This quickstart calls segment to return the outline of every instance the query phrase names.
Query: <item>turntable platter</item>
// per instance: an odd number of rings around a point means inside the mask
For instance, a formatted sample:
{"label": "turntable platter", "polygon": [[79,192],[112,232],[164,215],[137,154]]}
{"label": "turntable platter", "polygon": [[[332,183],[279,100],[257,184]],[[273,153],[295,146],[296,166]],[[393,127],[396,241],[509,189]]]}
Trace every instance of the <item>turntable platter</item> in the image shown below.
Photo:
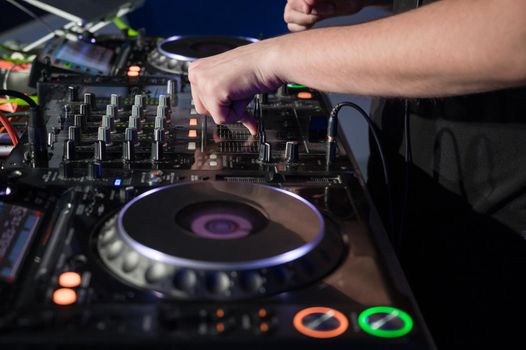
{"label": "turntable platter", "polygon": [[[98,241],[99,253],[108,268],[128,282],[143,287],[148,286],[173,296],[226,297],[244,297],[261,294],[274,293],[284,288],[292,288],[306,283],[327,273],[338,263],[343,253],[343,247],[339,235],[326,227],[325,221],[317,209],[307,201],[293,193],[269,186],[221,182],[198,183],[173,185],[148,191],[131,201],[112,219],[104,226]],[[182,288],[172,281],[182,274],[191,275],[194,282],[191,288],[186,284]],[[216,287],[208,288],[210,278],[223,280],[221,292],[217,294]],[[250,287],[243,279],[251,275]],[[295,275],[295,279],[288,279],[287,275]],[[304,270],[307,264],[312,271]]]}
{"label": "turntable platter", "polygon": [[257,41],[257,39],[245,37],[217,36],[173,36],[158,43],[157,47],[148,56],[148,62],[152,67],[165,73],[178,74],[187,74],[188,63],[198,59],[211,56],[222,53],[240,46],[246,45]]}

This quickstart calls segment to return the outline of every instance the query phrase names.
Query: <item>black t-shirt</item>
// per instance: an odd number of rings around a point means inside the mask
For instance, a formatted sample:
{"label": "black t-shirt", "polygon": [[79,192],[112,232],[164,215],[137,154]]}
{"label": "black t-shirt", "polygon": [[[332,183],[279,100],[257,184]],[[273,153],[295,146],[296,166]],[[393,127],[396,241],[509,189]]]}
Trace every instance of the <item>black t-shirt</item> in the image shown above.
{"label": "black t-shirt", "polygon": [[[380,131],[391,173],[391,187],[393,194],[395,230],[390,232],[401,262],[427,322],[439,348],[447,349],[477,345],[487,346],[491,344],[521,344],[526,306],[525,298],[526,256],[526,87],[487,93],[441,99],[411,100],[408,105],[412,163],[405,164],[404,122],[405,104],[401,99],[378,100],[373,116]],[[371,142],[371,156],[368,166],[368,181],[370,192],[387,226],[388,208],[383,176],[376,146]],[[417,0],[394,0],[395,13],[416,7]],[[433,0],[422,0],[425,5]]]}
{"label": "black t-shirt", "polygon": [[[409,118],[412,164],[405,165],[404,115],[405,108],[402,100],[385,100],[378,103],[374,121],[380,130],[391,173],[396,231],[391,232],[395,245],[399,245],[399,256],[426,319],[439,347],[450,349],[453,345],[511,341],[523,323],[510,320],[525,308],[526,245],[526,88],[443,99],[412,100],[409,104]],[[382,171],[375,145],[371,144],[371,155],[368,180],[371,193],[383,217],[387,217],[386,197]]]}

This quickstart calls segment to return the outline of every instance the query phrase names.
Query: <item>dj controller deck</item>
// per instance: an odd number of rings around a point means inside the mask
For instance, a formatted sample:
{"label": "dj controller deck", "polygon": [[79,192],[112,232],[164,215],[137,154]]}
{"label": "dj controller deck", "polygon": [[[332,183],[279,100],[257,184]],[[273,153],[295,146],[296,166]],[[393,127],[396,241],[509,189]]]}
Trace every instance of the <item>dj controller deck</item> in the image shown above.
{"label": "dj controller deck", "polygon": [[3,227],[0,237],[0,345],[67,347],[74,346],[193,348],[251,348],[288,345],[325,349],[433,349],[432,341],[366,191],[347,144],[329,121],[330,106],[324,94],[301,85],[286,84],[273,94],[259,95],[247,108],[258,119],[258,135],[252,136],[242,124],[216,125],[210,117],[197,114],[185,76],[142,75],[104,76],[53,75],[37,84],[47,138],[39,141],[29,133],[16,147],[1,169],[0,214]]}

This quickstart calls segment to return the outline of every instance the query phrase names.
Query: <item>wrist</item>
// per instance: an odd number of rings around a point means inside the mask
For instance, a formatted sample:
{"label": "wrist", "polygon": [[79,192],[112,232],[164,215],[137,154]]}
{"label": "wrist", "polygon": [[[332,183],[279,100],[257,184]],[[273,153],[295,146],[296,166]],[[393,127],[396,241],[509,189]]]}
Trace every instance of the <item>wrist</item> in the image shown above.
{"label": "wrist", "polygon": [[288,70],[287,65],[289,61],[289,54],[287,50],[288,41],[290,34],[285,35],[262,41],[262,54],[260,57],[260,64],[258,64],[258,74],[260,75],[257,80],[266,82],[266,89],[273,90],[288,81]]}

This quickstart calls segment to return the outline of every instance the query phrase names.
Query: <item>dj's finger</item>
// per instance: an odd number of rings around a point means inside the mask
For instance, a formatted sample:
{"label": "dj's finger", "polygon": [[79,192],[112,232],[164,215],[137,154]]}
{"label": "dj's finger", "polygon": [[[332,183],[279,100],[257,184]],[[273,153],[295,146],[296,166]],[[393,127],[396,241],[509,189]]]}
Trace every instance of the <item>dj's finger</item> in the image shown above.
{"label": "dj's finger", "polygon": [[310,14],[311,10],[312,10],[312,6],[304,0],[288,0],[288,1],[285,7],[285,11],[288,9],[294,10],[302,13],[309,14]]}
{"label": "dj's finger", "polygon": [[244,113],[242,117],[239,120],[249,131],[251,135],[256,135],[257,133],[257,122],[254,117],[250,114],[248,113]]}
{"label": "dj's finger", "polygon": [[302,26],[297,24],[291,23],[290,22],[287,26],[290,32],[297,32],[306,30],[310,28],[312,26]]}
{"label": "dj's finger", "polygon": [[292,23],[301,25],[306,26],[311,25],[320,20],[320,16],[319,15],[315,15],[302,13],[292,9],[286,9],[284,15],[284,19],[286,23]]}
{"label": "dj's finger", "polygon": [[196,91],[195,95],[192,89],[192,97],[194,104],[195,110],[196,110],[198,114],[204,115],[208,115],[210,114],[201,100]]}

